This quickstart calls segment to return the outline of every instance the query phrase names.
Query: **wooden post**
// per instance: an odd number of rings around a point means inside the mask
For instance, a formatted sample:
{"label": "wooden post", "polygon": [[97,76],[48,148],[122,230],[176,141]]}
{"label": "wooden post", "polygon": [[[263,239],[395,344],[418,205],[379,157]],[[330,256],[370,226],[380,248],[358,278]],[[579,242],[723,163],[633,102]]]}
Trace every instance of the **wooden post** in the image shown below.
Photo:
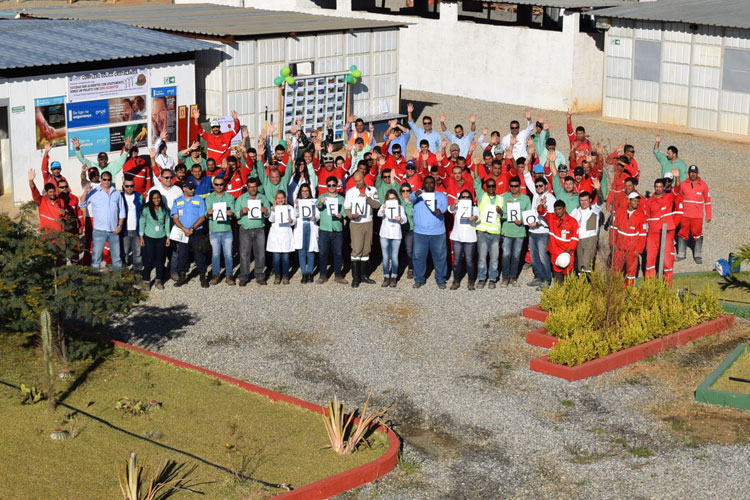
{"label": "wooden post", "polygon": [[287,84],[283,83],[279,88],[279,108],[278,122],[277,124],[279,136],[278,139],[279,141],[283,139],[283,135],[284,121],[285,120],[283,107],[284,99],[283,101],[284,90]]}
{"label": "wooden post", "polygon": [[660,244],[659,257],[659,261],[658,276],[661,280],[663,278],[664,264],[665,252],[667,232],[667,223],[665,222],[662,227]]}

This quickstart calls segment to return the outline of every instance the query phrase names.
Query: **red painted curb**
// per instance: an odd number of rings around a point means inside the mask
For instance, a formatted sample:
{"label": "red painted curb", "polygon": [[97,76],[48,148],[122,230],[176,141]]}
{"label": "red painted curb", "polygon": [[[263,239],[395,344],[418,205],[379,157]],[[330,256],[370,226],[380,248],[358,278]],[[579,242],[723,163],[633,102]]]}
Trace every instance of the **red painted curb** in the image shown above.
{"label": "red painted curb", "polygon": [[531,360],[530,365],[531,370],[571,381],[575,381],[599,375],[604,373],[633,363],[685,344],[699,338],[709,336],[732,327],[735,321],[734,315],[722,315],[715,319],[633,347],[572,367],[549,362],[547,355]]}
{"label": "red painted curb", "polygon": [[527,307],[522,310],[522,316],[526,318],[542,322],[546,321],[547,317],[549,316],[549,312],[542,310],[538,304],[533,306]]}
{"label": "red painted curb", "polygon": [[[274,499],[293,500],[301,499],[310,500],[323,500],[383,477],[394,469],[398,464],[398,454],[401,442],[392,430],[384,426],[377,426],[376,431],[385,433],[389,441],[389,448],[385,453],[373,461],[282,494],[274,497]],[[282,401],[325,415],[326,410],[321,406],[258,386],[238,379],[150,351],[140,347],[132,345],[88,332],[81,332],[94,338],[156,358],[182,368],[194,370],[230,383],[242,388],[265,396],[274,401]],[[359,418],[355,418],[354,423],[359,424]]]}
{"label": "red painted curb", "polygon": [[526,343],[533,346],[545,348],[549,349],[555,345],[559,342],[559,338],[546,334],[547,331],[544,327],[539,329],[527,332],[526,339]]}

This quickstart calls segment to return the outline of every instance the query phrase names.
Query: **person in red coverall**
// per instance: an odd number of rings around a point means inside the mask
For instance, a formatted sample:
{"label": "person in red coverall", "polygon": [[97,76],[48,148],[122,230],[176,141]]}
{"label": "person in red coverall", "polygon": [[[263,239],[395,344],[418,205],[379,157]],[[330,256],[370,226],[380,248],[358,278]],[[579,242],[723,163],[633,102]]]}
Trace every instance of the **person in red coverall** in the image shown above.
{"label": "person in red coverall", "polygon": [[33,200],[39,204],[38,208],[40,220],[38,231],[43,232],[65,231],[65,226],[64,222],[65,216],[65,208],[63,200],[58,197],[56,185],[51,182],[44,185],[44,197],[38,190],[34,181],[36,174],[35,169],[30,169],[28,173],[28,178]]}
{"label": "person in red coverall", "polygon": [[41,168],[43,176],[43,181],[45,185],[51,182],[58,188],[60,182],[67,184],[67,180],[61,174],[61,164],[57,161],[53,161],[50,166],[49,159],[49,153],[52,148],[51,143],[47,142],[44,147],[44,155],[43,155]]}
{"label": "person in red coverall", "polygon": [[130,180],[134,182],[135,187],[134,191],[143,195],[151,188],[152,174],[149,164],[146,160],[138,155],[139,150],[137,146],[132,146],[129,151],[129,157],[123,166],[123,181]]}
{"label": "person in red coverall", "polygon": [[204,131],[198,122],[200,115],[200,110],[196,107],[192,114],[195,124],[199,131],[198,136],[202,138],[206,143],[207,147],[207,157],[215,160],[217,165],[222,164],[223,160],[229,156],[230,152],[230,142],[238,133],[240,129],[240,124],[237,112],[233,110],[231,115],[234,120],[233,126],[228,132],[221,133],[220,128],[220,123],[216,120],[212,120],[210,124],[211,130],[210,134]]}
{"label": "person in red coverall", "polygon": [[664,277],[668,283],[672,284],[673,268],[675,258],[674,237],[675,228],[679,225],[683,211],[681,196],[664,192],[665,183],[663,179],[657,179],[654,183],[654,193],[646,202],[646,214],[648,226],[647,245],[646,251],[647,259],[645,278],[653,278],[656,273],[656,264],[660,249],[662,227],[665,223],[667,227],[664,258]]}
{"label": "person in red coverall", "polygon": [[567,129],[570,145],[569,167],[573,169],[580,164],[581,159],[591,154],[593,150],[592,144],[586,136],[585,128],[581,126],[576,127],[574,131],[571,118],[572,116],[571,110],[567,112]]}
{"label": "person in red coverall", "polygon": [[639,256],[645,248],[648,228],[645,213],[640,205],[641,197],[635,190],[627,194],[627,208],[623,208],[614,213],[614,221],[610,229],[613,249],[612,266],[613,271],[619,273],[625,266],[626,280],[626,287],[632,286],[635,282],[639,265]]}
{"label": "person in red coverall", "polygon": [[[545,204],[540,204],[537,208],[538,213],[545,218],[549,226],[550,236],[548,251],[550,255],[553,271],[553,277],[558,283],[562,283],[567,275],[573,271],[575,262],[574,255],[578,242],[578,232],[579,226],[577,221],[567,213],[565,202],[561,200],[557,200],[554,204],[554,213],[548,213]],[[566,253],[570,254],[570,262],[567,267],[562,268],[557,265],[557,259],[562,253]]]}
{"label": "person in red coverall", "polygon": [[607,158],[605,163],[615,165],[622,161],[621,157],[625,157],[629,161],[625,162],[627,166],[631,176],[638,180],[639,180],[640,172],[637,161],[634,157],[635,153],[635,148],[629,144],[620,144],[615,152],[611,153]]}
{"label": "person in red coverall", "polygon": [[695,165],[691,165],[688,169],[688,179],[678,185],[677,190],[682,197],[684,209],[684,215],[680,223],[677,242],[678,247],[676,261],[684,260],[686,256],[686,248],[691,235],[694,240],[693,256],[695,263],[702,264],[702,248],[704,239],[702,234],[704,211],[704,206],[706,222],[710,224],[712,217],[712,205],[708,186],[699,176],[699,168]]}

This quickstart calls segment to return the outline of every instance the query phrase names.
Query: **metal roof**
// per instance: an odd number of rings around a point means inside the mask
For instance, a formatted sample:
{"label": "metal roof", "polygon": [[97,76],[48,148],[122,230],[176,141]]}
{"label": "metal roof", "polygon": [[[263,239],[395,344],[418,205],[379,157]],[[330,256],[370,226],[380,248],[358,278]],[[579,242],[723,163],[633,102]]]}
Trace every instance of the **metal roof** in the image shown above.
{"label": "metal roof", "polygon": [[332,31],[343,31],[354,29],[393,28],[404,25],[404,23],[391,22],[354,18],[339,17],[222,6],[213,4],[183,4],[175,5],[153,4],[142,4],[129,6],[114,6],[106,8],[81,6],[26,9],[20,11],[23,15],[36,18],[61,19],[110,20],[117,21],[139,27],[179,33],[185,33],[215,37],[242,37],[265,36],[277,34],[283,35]]}
{"label": "metal roof", "polygon": [[0,69],[7,69],[97,61],[180,53],[213,48],[213,44],[168,34],[139,28],[111,21],[92,22],[87,21],[11,20],[0,20]]}
{"label": "metal roof", "polygon": [[659,0],[650,2],[642,2],[600,10],[596,12],[597,16],[604,17],[654,21],[675,22],[735,28],[750,28],[750,0]]}
{"label": "metal roof", "polygon": [[592,8],[593,9],[607,7],[611,7],[626,4],[633,3],[634,0],[490,0],[490,3],[500,3],[524,5],[529,5],[547,8],[582,9]]}

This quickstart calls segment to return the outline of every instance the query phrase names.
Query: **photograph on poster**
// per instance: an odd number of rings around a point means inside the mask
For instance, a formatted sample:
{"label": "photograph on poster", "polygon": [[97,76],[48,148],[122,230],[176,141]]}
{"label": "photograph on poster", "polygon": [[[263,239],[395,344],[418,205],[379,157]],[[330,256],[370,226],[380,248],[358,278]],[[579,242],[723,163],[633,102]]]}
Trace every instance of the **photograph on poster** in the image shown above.
{"label": "photograph on poster", "polygon": [[176,141],[177,132],[176,127],[176,112],[177,108],[176,101],[176,87],[165,87],[161,88],[152,88],[151,93],[152,98],[151,109],[151,128],[152,138],[151,142],[154,144],[164,131],[168,132],[166,142],[172,142]]}
{"label": "photograph on poster", "polygon": [[145,95],[138,95],[136,96],[127,96],[109,99],[108,101],[109,119],[109,123],[120,123],[141,120],[145,120],[147,116]]}
{"label": "photograph on poster", "polygon": [[66,135],[67,131],[66,124],[64,96],[35,99],[36,148],[37,149],[43,149],[46,143],[50,143],[52,147],[63,146],[66,144]]}
{"label": "photograph on poster", "polygon": [[141,148],[147,146],[147,124],[144,122],[140,123],[136,123],[123,126],[117,126],[109,128],[110,142],[110,151],[118,151],[124,147],[125,141],[126,138],[130,138],[132,145]]}

